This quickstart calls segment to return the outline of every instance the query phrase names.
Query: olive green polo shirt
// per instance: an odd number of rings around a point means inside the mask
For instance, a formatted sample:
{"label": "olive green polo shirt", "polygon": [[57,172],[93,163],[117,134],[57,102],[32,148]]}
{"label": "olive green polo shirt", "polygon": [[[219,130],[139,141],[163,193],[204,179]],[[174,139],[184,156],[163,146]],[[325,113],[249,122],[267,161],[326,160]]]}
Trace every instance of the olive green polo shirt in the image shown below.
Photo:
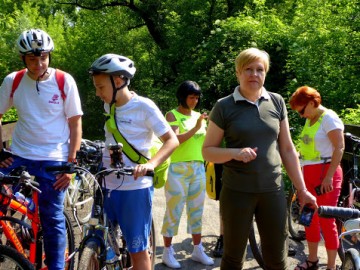
{"label": "olive green polo shirt", "polygon": [[287,117],[287,112],[284,100],[279,94],[268,92],[263,89],[261,98],[255,103],[251,102],[242,97],[237,86],[233,94],[218,100],[214,106],[210,114],[210,120],[214,122],[218,127],[224,130],[224,139],[226,148],[234,148],[257,147],[257,158],[248,163],[232,160],[224,163],[224,167],[222,180],[224,186],[238,191],[255,193],[262,192],[269,192],[278,190],[282,187],[281,168],[281,159],[279,151],[278,138],[280,130],[280,122]]}

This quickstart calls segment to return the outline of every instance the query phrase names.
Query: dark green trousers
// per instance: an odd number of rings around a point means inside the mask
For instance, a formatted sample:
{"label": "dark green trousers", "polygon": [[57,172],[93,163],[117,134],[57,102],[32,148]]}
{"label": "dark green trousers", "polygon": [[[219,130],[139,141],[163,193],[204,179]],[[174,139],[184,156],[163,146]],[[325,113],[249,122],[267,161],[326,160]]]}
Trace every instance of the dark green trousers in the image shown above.
{"label": "dark green trousers", "polygon": [[245,257],[248,237],[251,225],[255,216],[261,241],[261,248],[265,264],[267,270],[277,269],[286,270],[287,246],[286,240],[287,236],[287,223],[286,198],[283,190],[265,193],[246,193],[232,190],[222,185],[220,197],[220,204],[221,212],[224,228],[224,252],[221,263],[221,270],[229,270],[242,269]]}

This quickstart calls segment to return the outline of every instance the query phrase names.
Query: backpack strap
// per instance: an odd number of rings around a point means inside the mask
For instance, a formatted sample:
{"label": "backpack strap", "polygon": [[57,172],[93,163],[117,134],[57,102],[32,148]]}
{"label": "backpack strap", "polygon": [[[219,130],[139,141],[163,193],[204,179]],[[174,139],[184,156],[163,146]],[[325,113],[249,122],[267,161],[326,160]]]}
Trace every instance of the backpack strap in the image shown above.
{"label": "backpack strap", "polygon": [[56,69],[55,72],[56,79],[59,89],[60,90],[62,99],[64,100],[66,99],[66,95],[64,90],[65,80],[65,72],[61,71],[63,70]]}
{"label": "backpack strap", "polygon": [[[65,72],[61,71],[63,70],[56,69],[55,71],[55,75],[59,90],[60,90],[61,96],[64,101],[66,99],[66,95],[64,90],[65,80]],[[12,87],[10,95],[10,98],[13,98],[14,94],[20,83],[27,70],[26,68],[17,72],[14,78]]]}
{"label": "backpack strap", "polygon": [[17,89],[19,85],[21,80],[26,72],[27,68],[23,69],[17,72],[14,78],[12,87],[10,95],[10,98],[13,98],[14,93],[16,89]]}
{"label": "backpack strap", "polygon": [[113,136],[113,137],[118,144],[119,142],[123,144],[123,152],[131,161],[135,163],[142,164],[146,163],[149,159],[143,155],[127,141],[125,137],[122,135],[117,126],[116,120],[115,109],[115,103],[111,104],[110,105],[110,114],[107,114],[106,126],[109,133],[110,132]]}

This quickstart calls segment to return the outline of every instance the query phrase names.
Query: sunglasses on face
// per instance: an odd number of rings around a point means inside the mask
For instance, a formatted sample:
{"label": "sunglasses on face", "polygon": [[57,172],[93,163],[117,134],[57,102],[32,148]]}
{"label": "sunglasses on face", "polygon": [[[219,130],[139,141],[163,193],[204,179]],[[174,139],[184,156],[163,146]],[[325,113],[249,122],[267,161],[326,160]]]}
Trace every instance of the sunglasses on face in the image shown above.
{"label": "sunglasses on face", "polygon": [[307,106],[309,105],[307,104],[299,111],[297,112],[301,115],[303,115],[305,111]]}

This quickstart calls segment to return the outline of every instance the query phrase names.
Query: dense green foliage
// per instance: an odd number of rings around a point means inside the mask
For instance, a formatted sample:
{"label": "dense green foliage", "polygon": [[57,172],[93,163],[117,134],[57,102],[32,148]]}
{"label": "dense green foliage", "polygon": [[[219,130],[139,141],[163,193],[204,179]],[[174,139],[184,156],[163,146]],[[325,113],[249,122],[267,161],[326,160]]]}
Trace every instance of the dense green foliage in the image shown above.
{"label": "dense green foliage", "polygon": [[[266,50],[271,55],[271,66],[266,82],[266,88],[270,91],[281,93],[286,100],[296,88],[302,85],[309,85],[318,89],[323,97],[323,104],[339,113],[346,123],[359,124],[360,114],[360,81],[358,75],[360,71],[360,5],[359,0],[216,0],[110,0],[74,0],[64,1],[36,0],[20,1],[1,0],[0,11],[1,47],[0,78],[4,78],[10,72],[23,66],[15,50],[14,42],[22,31],[29,28],[42,28],[51,35],[55,43],[55,50],[52,55],[52,66],[63,69],[73,75],[77,82],[81,95],[84,111],[84,136],[89,138],[102,137],[103,119],[101,102],[95,95],[95,91],[87,71],[92,62],[100,55],[111,52],[125,55],[134,60],[137,68],[137,73],[130,86],[138,93],[152,98],[164,112],[177,105],[174,94],[178,85],[185,79],[196,80],[203,89],[202,110],[210,110],[217,99],[231,93],[237,84],[234,67],[234,59],[242,49],[253,46]],[[295,113],[289,112],[290,124],[296,128],[304,122]],[[14,113],[5,116],[11,120]]]}

